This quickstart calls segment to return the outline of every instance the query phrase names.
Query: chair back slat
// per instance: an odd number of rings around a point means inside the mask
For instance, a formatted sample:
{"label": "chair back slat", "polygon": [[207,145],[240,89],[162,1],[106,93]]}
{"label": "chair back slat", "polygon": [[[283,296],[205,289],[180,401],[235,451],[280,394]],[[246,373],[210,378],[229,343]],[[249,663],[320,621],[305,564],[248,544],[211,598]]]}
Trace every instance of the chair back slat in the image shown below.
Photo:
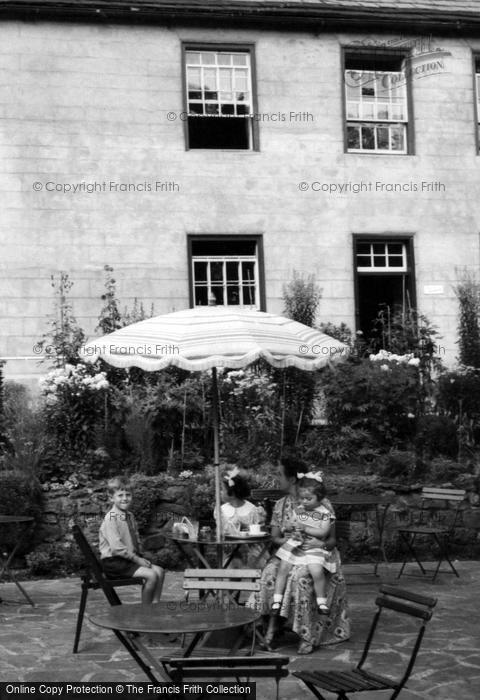
{"label": "chair back slat", "polygon": [[381,608],[386,608],[428,621],[432,615],[432,611],[419,608],[418,607],[384,597],[378,597],[376,600],[376,604]]}
{"label": "chair back slat", "polygon": [[421,494],[421,499],[450,501],[454,502],[461,501],[465,498],[466,492],[465,490],[453,489],[448,489],[429,487],[423,487]]}
{"label": "chair back slat", "polygon": [[226,579],[251,578],[253,579],[260,578],[262,573],[260,569],[186,569],[184,572],[184,579],[192,578],[206,580],[214,578]]}
{"label": "chair back slat", "polygon": [[232,656],[230,657],[199,657],[177,658],[162,658],[162,661],[170,665],[175,668],[184,667],[214,667],[220,665],[225,668],[233,668],[239,665],[253,666],[273,666],[280,667],[289,663],[289,657],[282,656],[270,657],[264,657],[252,656],[244,657]]}
{"label": "chair back slat", "polygon": [[207,581],[196,580],[188,580],[183,582],[183,589],[188,590],[212,590],[210,589],[223,590],[250,591],[260,591],[260,583],[251,581],[238,581],[232,580],[228,581],[215,579],[211,579]]}
{"label": "chair back slat", "polygon": [[437,599],[430,596],[424,596],[407,590],[394,587],[390,585],[382,585],[380,588],[380,593],[411,602],[433,608],[437,603]]}

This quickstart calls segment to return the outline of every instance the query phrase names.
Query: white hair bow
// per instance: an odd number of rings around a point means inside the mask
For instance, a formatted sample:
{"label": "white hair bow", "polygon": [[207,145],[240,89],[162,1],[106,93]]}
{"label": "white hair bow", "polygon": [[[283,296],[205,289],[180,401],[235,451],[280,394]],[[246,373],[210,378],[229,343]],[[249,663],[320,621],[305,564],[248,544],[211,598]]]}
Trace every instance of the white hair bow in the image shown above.
{"label": "white hair bow", "polygon": [[310,472],[312,471],[305,473],[297,473],[297,479],[300,479],[305,478],[314,480],[323,483],[323,472],[320,471],[316,472]]}
{"label": "white hair bow", "polygon": [[224,478],[230,488],[234,485],[234,478],[240,474],[238,467],[234,467],[234,469],[227,473]]}

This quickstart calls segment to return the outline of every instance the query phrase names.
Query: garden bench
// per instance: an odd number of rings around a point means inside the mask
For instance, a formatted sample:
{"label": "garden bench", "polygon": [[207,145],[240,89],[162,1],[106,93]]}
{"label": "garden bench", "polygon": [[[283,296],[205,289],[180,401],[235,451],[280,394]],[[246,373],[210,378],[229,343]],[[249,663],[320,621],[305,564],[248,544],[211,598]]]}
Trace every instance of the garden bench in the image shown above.
{"label": "garden bench", "polygon": [[[393,690],[389,700],[397,698],[412,672],[415,662],[425,631],[427,623],[431,618],[438,599],[417,594],[391,586],[380,586],[380,596],[375,600],[378,608],[371,625],[361,658],[356,667],[348,671],[332,670],[305,671],[293,672],[295,676],[302,680],[319,700],[325,700],[319,689],[336,694],[337,700],[348,700],[348,694],[355,693]],[[390,610],[412,618],[414,620],[421,620],[410,655],[407,662],[402,676],[397,680],[382,676],[364,668],[383,610]],[[402,645],[402,656],[406,653]]]}
{"label": "garden bench", "polygon": [[72,529],[74,538],[83,555],[85,562],[85,572],[81,577],[81,597],[77,619],[74,643],[73,648],[73,653],[77,653],[79,644],[88,594],[89,590],[100,589],[102,590],[110,605],[120,605],[121,601],[114,588],[135,585],[143,585],[143,579],[130,577],[119,579],[109,579],[106,575],[97,556],[87,540],[83,532],[79,526],[75,524]]}
{"label": "garden bench", "polygon": [[235,678],[237,682],[249,682],[249,678],[273,678],[276,683],[276,699],[279,699],[279,684],[281,679],[289,675],[288,667],[289,657],[279,656],[239,657],[228,656],[224,657],[161,658],[163,666],[173,682],[180,684],[187,679],[204,680],[216,679]]}
{"label": "garden bench", "polygon": [[[454,574],[460,577],[449,556],[448,544],[457,524],[460,513],[460,506],[466,495],[466,490],[424,487],[421,494],[422,501],[420,511],[419,524],[400,528],[398,530],[399,535],[424,575],[427,573],[419,559],[414,545],[417,536],[429,537],[435,541],[439,549],[439,556],[438,563],[431,580],[434,581],[440,570],[442,561],[446,560]],[[451,523],[444,526],[432,526],[424,525],[425,516],[432,512],[432,503],[443,503],[446,508],[442,509],[452,514],[452,510],[448,510],[450,503],[457,503],[451,518]],[[403,562],[397,578],[401,577],[408,560],[407,555]]]}

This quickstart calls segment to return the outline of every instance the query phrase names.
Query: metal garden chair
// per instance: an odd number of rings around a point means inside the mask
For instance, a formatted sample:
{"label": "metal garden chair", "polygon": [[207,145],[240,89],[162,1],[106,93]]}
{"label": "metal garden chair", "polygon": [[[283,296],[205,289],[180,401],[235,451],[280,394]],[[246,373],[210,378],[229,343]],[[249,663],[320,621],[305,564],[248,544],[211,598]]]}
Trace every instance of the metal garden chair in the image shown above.
{"label": "metal garden chair", "polygon": [[[417,655],[421,645],[427,623],[432,616],[437,599],[416,594],[408,591],[385,585],[380,588],[381,595],[376,599],[377,611],[374,617],[364,648],[360,661],[354,669],[342,671],[319,671],[300,671],[293,674],[305,683],[319,700],[326,700],[320,691],[325,691],[335,694],[338,700],[348,700],[349,695],[353,693],[382,691],[393,690],[388,700],[395,700],[406,683],[413,669]],[[364,667],[367,661],[381,615],[385,609],[391,610],[407,616],[421,620],[411,654],[405,669],[399,680],[394,680],[388,677],[380,675]],[[402,653],[406,653],[403,646]]]}

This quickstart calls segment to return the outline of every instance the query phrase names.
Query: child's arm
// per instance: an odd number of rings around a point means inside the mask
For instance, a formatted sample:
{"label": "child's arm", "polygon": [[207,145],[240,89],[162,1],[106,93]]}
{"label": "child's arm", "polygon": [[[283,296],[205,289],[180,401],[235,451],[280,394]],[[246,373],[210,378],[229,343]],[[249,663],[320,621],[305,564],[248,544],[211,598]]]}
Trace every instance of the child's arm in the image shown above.
{"label": "child's arm", "polygon": [[111,556],[118,556],[131,561],[141,566],[151,567],[151,563],[134,552],[129,550],[122,538],[119,525],[118,518],[115,514],[108,514],[104,522],[103,533],[104,536],[107,541],[111,551]]}

